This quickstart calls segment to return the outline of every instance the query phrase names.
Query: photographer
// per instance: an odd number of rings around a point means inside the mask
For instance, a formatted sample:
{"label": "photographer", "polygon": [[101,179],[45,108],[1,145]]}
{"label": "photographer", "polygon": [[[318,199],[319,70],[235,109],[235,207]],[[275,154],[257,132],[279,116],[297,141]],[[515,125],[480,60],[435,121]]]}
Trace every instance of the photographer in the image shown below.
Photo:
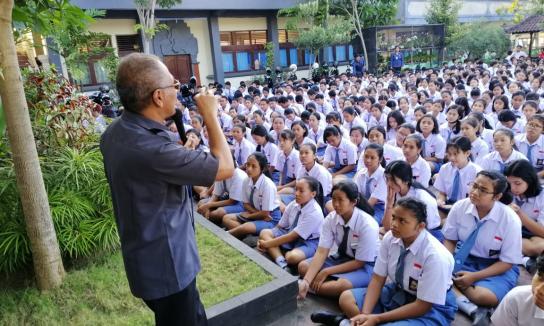
{"label": "photographer", "polygon": [[217,102],[214,96],[201,92],[195,100],[208,131],[210,153],[187,149],[170,139],[165,121],[175,113],[176,94],[180,86],[162,62],[155,56],[137,53],[124,57],[119,64],[116,84],[125,112],[120,118],[112,123],[102,136],[100,146],[103,155],[106,174],[110,186],[125,268],[132,293],[143,300],[154,313],[156,325],[207,325],[206,315],[196,287],[196,276],[200,268],[195,238],[191,186],[210,186],[215,180],[224,180],[232,176],[234,164],[227,143],[217,120]]}

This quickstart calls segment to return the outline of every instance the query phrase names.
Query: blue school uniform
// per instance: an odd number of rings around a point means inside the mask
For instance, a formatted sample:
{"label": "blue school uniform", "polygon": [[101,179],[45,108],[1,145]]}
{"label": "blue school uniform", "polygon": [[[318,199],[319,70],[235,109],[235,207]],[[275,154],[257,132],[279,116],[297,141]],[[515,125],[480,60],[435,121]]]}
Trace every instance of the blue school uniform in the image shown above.
{"label": "blue school uniform", "polygon": [[[334,163],[334,166],[328,169],[332,172],[330,173],[335,173],[343,168],[348,165],[354,165],[357,163],[357,150],[356,146],[349,141],[344,138],[343,137],[338,147],[334,147],[330,145],[327,146],[324,157],[324,162]],[[353,170],[343,175],[349,178],[353,178],[356,172],[356,166]]]}
{"label": "blue school uniform", "polygon": [[233,205],[224,206],[223,208],[227,214],[240,213],[244,211],[243,202],[243,184],[247,178],[247,174],[243,171],[238,168],[236,168],[232,177],[226,180],[220,181],[216,181],[214,184],[214,190],[213,194],[222,200],[227,199],[231,199],[236,201]]}
{"label": "blue school uniform", "polygon": [[264,229],[272,229],[277,224],[281,217],[281,211],[280,213],[276,192],[276,187],[272,180],[267,177],[262,173],[257,181],[254,184],[252,178],[248,177],[243,184],[243,202],[249,204],[254,208],[260,211],[269,211],[272,219],[271,221],[258,220],[256,221],[246,219],[240,216],[237,217],[240,223],[252,223],[255,225],[256,229],[255,235],[257,235]]}
{"label": "blue school uniform", "polygon": [[354,180],[357,185],[359,191],[367,200],[371,198],[376,198],[377,202],[374,206],[374,217],[380,226],[383,218],[387,196],[387,186],[384,174],[385,169],[380,165],[371,176],[366,168],[365,168],[358,172],[355,177]]}
{"label": "blue school uniform", "polygon": [[486,268],[499,261],[514,265],[509,270],[502,274],[482,279],[474,283],[475,286],[480,286],[488,289],[495,294],[499,302],[516,285],[519,274],[518,266],[522,261],[522,246],[521,223],[515,212],[509,207],[499,202],[495,202],[490,212],[483,218],[479,220],[476,208],[471,202],[469,198],[458,201],[453,205],[443,228],[443,233],[446,239],[461,242],[455,254],[455,262],[454,273],[461,271],[475,272]]}
{"label": "blue school uniform", "polygon": [[[451,276],[454,266],[454,261],[451,253],[427,231],[423,230],[409,247],[405,248],[402,239],[394,237],[390,230],[383,238],[374,269],[374,273],[394,281],[385,285],[382,289],[379,300],[376,305],[373,312],[378,313],[393,310],[418,299],[432,304],[432,308],[422,316],[406,320],[390,322],[385,325],[405,326],[420,325],[449,325],[454,319],[457,308],[454,294],[451,288],[452,283]],[[359,309],[362,309],[367,290],[361,288],[352,290]]]}

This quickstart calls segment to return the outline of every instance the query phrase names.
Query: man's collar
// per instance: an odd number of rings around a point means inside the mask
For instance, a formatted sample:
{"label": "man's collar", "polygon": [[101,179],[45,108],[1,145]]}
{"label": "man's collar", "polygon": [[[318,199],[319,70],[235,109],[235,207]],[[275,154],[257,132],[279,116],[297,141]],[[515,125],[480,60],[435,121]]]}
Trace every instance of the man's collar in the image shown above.
{"label": "man's collar", "polygon": [[145,117],[140,114],[131,112],[126,110],[125,109],[121,117],[123,120],[134,123],[148,130],[154,130],[158,129],[161,130],[168,131],[168,128],[164,125],[152,120]]}

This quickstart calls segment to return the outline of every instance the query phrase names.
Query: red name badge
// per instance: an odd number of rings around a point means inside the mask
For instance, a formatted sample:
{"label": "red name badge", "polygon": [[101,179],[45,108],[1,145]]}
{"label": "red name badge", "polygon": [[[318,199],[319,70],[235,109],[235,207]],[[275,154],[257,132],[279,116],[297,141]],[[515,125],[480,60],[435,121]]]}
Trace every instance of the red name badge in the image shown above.
{"label": "red name badge", "polygon": [[356,238],[360,237],[359,236],[358,234],[353,233],[353,237]]}
{"label": "red name badge", "polygon": [[418,263],[414,263],[414,268],[421,269],[422,269],[422,265],[421,265]]}
{"label": "red name badge", "polygon": [[499,241],[503,241],[503,239],[501,237],[497,236],[495,236],[494,239]]}

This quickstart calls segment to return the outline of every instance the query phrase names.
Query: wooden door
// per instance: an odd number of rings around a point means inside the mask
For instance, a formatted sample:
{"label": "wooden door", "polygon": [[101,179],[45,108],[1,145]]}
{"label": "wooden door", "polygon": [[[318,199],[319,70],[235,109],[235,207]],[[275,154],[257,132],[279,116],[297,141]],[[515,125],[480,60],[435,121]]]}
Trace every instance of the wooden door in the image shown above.
{"label": "wooden door", "polygon": [[190,78],[192,75],[192,71],[190,55],[170,55],[166,56],[165,55],[163,60],[165,64],[174,77],[174,78],[178,80],[182,83],[188,83]]}

